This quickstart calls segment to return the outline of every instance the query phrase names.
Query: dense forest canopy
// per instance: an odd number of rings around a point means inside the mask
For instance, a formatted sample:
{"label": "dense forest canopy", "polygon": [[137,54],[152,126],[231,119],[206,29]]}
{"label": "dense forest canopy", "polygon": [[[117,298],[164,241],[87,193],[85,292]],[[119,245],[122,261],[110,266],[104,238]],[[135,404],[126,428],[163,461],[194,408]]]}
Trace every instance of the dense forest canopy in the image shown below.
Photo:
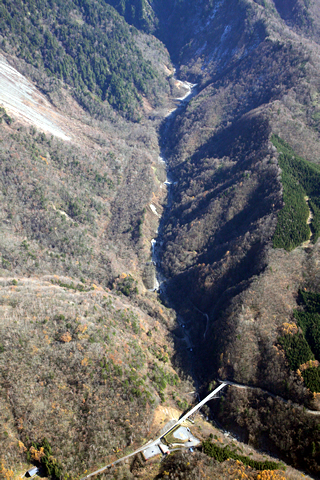
{"label": "dense forest canopy", "polygon": [[[311,237],[313,243],[318,240],[320,233],[320,201],[319,197],[320,185],[320,170],[318,166],[306,161],[295,153],[291,147],[278,136],[273,135],[272,142],[277,148],[280,154],[279,159],[279,164],[282,169],[282,180],[284,191],[284,207],[279,214],[277,227],[273,237],[273,246],[276,248],[284,248],[289,251],[306,241]],[[307,223],[309,215],[308,200],[312,213],[312,220],[309,227]]]}
{"label": "dense forest canopy", "polygon": [[141,53],[134,40],[135,31],[124,22],[114,9],[102,0],[68,0],[41,1],[13,0],[0,0],[0,21],[1,45],[4,50],[11,52],[37,68],[44,68],[48,75],[53,75],[62,80],[73,88],[75,96],[80,98],[84,95],[92,95],[101,101],[107,100],[112,106],[131,118],[136,118],[136,108],[141,100],[141,95],[146,95],[154,100],[153,82],[158,75],[149,61],[144,60]]}

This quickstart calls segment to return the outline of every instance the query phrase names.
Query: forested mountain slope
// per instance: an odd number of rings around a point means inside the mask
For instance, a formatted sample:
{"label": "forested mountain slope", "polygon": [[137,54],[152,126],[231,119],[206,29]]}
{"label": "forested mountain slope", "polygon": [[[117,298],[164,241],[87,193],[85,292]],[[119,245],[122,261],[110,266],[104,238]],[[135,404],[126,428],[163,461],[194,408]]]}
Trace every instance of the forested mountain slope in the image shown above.
{"label": "forested mountain slope", "polygon": [[[319,73],[318,18],[312,12],[319,12],[319,2],[313,2],[290,9],[286,2],[255,2],[249,1],[215,2],[202,8],[201,2],[186,5],[175,4],[168,21],[181,22],[171,45],[173,52],[182,64],[181,71],[198,83],[199,93],[176,119],[172,127],[167,151],[171,168],[177,183],[174,189],[172,208],[164,220],[162,233],[163,249],[162,267],[168,280],[166,293],[185,319],[193,336],[200,376],[209,382],[215,376],[232,379],[242,384],[258,386],[284,397],[318,409],[318,357],[301,336],[293,312],[305,308],[300,300],[299,289],[319,293],[318,254],[318,168],[311,165],[319,163],[319,140],[318,111]],[[248,392],[243,397],[232,388],[219,418],[224,421],[229,418],[229,428],[245,427],[247,440],[262,445],[267,441],[270,448],[281,452],[297,464],[301,462],[318,472],[318,420],[302,414],[296,417],[290,413],[290,407],[280,403],[277,423],[272,420],[274,405],[267,408],[259,393]],[[308,191],[316,198],[314,207],[310,207],[313,220],[307,225],[309,214]],[[288,420],[285,432],[274,428]],[[312,381],[308,369],[307,359],[311,361]],[[312,17],[312,28],[306,27]],[[296,436],[297,429],[301,429],[301,436]],[[296,355],[295,364],[289,359]]]}
{"label": "forested mountain slope", "polygon": [[[308,410],[319,411],[320,377],[320,279],[319,268],[320,202],[319,94],[320,90],[320,0],[249,0],[153,0],[115,1],[95,0],[1,0],[0,5],[0,73],[5,62],[24,76],[20,108],[30,104],[42,114],[52,105],[51,120],[64,132],[57,137],[38,120],[14,113],[1,90],[0,133],[0,250],[1,254],[0,305],[0,426],[0,476],[11,479],[32,464],[42,464],[44,476],[75,478],[130,451],[157,433],[168,415],[158,420],[161,408],[177,415],[192,402],[195,388],[204,394],[218,378],[229,379],[252,389],[227,388],[225,397],[211,405],[221,424],[238,433],[240,438],[318,476],[319,472],[320,440],[319,417]],[[252,463],[240,444],[215,436],[192,457],[178,454],[159,464],[143,466],[139,460],[106,474],[106,478],[279,478],[301,478],[298,472],[257,472],[266,466],[259,455]],[[162,295],[148,291],[144,283],[144,267],[151,262],[151,241],[158,233],[159,269],[168,280],[161,285]],[[192,99],[168,117],[184,91],[174,78],[172,59],[181,78],[197,84]],[[157,160],[161,150],[166,156],[173,181],[167,210],[164,165]],[[197,433],[202,440],[213,430],[203,423]]]}
{"label": "forested mountain slope", "polygon": [[82,2],[73,1],[41,2],[22,1],[1,1],[1,45],[5,52],[11,53],[42,71],[63,81],[72,87],[74,96],[85,106],[91,102],[92,114],[103,116],[103,108],[93,104],[104,100],[130,118],[138,119],[137,108],[143,94],[153,102],[159,102],[161,87],[165,91],[166,85],[153,67],[150,61],[146,61],[137,45],[138,32],[128,26],[115,11],[102,0]]}
{"label": "forested mountain slope", "polygon": [[[150,242],[157,225],[157,218],[149,208],[150,201],[163,201],[165,195],[157,176],[165,175],[158,161],[159,149],[157,128],[168,109],[172,108],[170,75],[173,69],[167,50],[157,39],[142,34],[124,22],[114,9],[101,2],[18,2],[0,2],[1,41],[0,182],[1,209],[0,260],[1,276],[0,409],[1,479],[23,474],[31,464],[43,464],[43,475],[56,478],[69,476],[75,478],[131,445],[139,446],[149,432],[155,409],[168,396],[173,406],[185,402],[183,391],[191,389],[188,381],[179,378],[171,363],[174,353],[171,331],[175,328],[174,313],[159,304],[156,295],[146,291],[141,275],[145,261],[151,259]],[[17,91],[20,95],[19,102],[13,97]],[[168,391],[175,390],[174,400]]]}

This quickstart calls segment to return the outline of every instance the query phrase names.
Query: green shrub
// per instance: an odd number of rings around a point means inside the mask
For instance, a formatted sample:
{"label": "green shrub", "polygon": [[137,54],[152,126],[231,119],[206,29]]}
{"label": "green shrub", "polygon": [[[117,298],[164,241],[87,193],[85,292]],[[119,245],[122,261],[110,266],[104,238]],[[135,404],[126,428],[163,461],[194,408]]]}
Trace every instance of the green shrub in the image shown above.
{"label": "green shrub", "polygon": [[311,292],[307,292],[300,289],[299,294],[302,300],[307,308],[307,311],[311,312],[315,312],[320,314],[320,294]]}
{"label": "green shrub", "polygon": [[202,449],[205,454],[213,458],[214,458],[220,462],[224,462],[225,460],[232,459],[241,461],[245,465],[249,466],[257,470],[271,470],[284,469],[284,466],[280,463],[268,461],[257,461],[253,460],[246,456],[240,455],[234,450],[230,450],[229,446],[221,447],[213,443],[208,439],[202,443]]}
{"label": "green shrub", "polygon": [[286,142],[276,135],[272,135],[272,142],[280,153],[279,160],[279,164],[282,170],[281,176],[283,187],[283,194],[284,206],[278,215],[278,221],[273,238],[273,244],[274,248],[284,248],[289,251],[295,248],[310,238],[310,228],[307,224],[307,220],[309,215],[309,208],[304,197],[309,196],[310,207],[313,213],[313,218],[311,224],[312,241],[315,242],[320,234],[320,202],[318,198],[320,187],[320,170],[318,166],[310,163],[297,155]]}
{"label": "green shrub", "polygon": [[320,392],[320,367],[311,367],[303,371],[303,377],[306,387],[310,389],[311,392]]}
{"label": "green shrub", "polygon": [[3,120],[7,125],[11,125],[12,121],[13,121],[11,117],[6,113],[6,110],[2,107],[0,107],[0,124],[1,124]]}
{"label": "green shrub", "polygon": [[320,314],[316,313],[300,312],[295,312],[295,316],[298,325],[302,330],[307,341],[316,359],[320,361]]}
{"label": "green shrub", "polygon": [[[315,359],[320,361],[320,294],[301,290],[299,293],[301,301],[304,303],[305,311],[300,311],[296,310],[294,314],[297,324],[301,329],[303,333],[298,333],[294,335],[284,335],[278,339],[279,343],[283,347],[291,369],[296,370],[301,365]],[[320,392],[320,367],[310,367],[303,371],[302,375],[306,386],[313,392]]]}
{"label": "green shrub", "polygon": [[129,275],[122,279],[117,283],[117,290],[124,294],[126,296],[130,296],[138,293],[137,283],[131,275]]}
{"label": "green shrub", "polygon": [[284,335],[278,339],[279,343],[283,348],[285,352],[288,361],[291,369],[296,370],[298,369],[300,365],[305,363],[310,360],[314,360],[314,356],[305,338],[302,334],[298,333],[294,335],[288,334]]}
{"label": "green shrub", "polygon": [[[62,467],[52,455],[52,449],[47,439],[45,437],[40,443],[33,442],[32,445],[36,450],[40,450],[42,446],[44,454],[40,459],[40,463],[44,469],[45,476],[50,477],[56,479],[60,478],[62,474]],[[29,456],[28,460],[31,460],[29,451]]]}

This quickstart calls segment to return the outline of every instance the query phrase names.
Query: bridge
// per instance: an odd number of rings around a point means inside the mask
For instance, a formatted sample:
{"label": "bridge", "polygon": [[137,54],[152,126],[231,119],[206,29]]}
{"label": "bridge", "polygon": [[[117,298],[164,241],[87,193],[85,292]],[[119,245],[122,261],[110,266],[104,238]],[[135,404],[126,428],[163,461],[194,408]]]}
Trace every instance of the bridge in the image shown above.
{"label": "bridge", "polygon": [[162,439],[171,432],[181,425],[191,416],[196,412],[209,401],[214,398],[216,394],[228,384],[224,382],[220,385],[194,407],[184,415],[177,421],[166,431],[159,437],[155,441],[150,440],[149,442],[145,444],[141,447],[130,454],[123,457],[103,467],[96,471],[91,473],[86,476],[81,478],[80,480],[86,480],[94,476],[102,473],[109,468],[110,468],[121,462],[142,452],[147,449],[151,449],[153,447],[157,447],[164,444],[162,443]]}

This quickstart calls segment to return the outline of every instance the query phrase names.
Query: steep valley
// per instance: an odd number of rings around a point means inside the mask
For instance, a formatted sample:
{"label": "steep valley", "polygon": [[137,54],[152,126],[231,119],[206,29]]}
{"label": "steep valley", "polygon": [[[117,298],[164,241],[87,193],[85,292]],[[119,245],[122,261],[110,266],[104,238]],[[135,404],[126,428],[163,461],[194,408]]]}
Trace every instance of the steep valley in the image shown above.
{"label": "steep valley", "polygon": [[[285,24],[276,15],[271,1],[262,6],[254,2],[235,2],[234,9],[219,1],[209,21],[194,21],[195,15],[189,17],[198,32],[212,32],[215,27],[221,31],[228,22],[227,34],[211,36],[211,47],[204,42],[205,35],[193,35],[194,41],[183,50],[192,49],[192,54],[181,70],[190,74],[203,88],[187,107],[183,115],[178,116],[172,129],[169,163],[177,181],[171,213],[164,228],[163,268],[169,281],[167,290],[175,307],[186,320],[192,334],[199,375],[205,383],[216,377],[234,379],[242,384],[259,386],[289,399],[318,409],[317,394],[307,390],[300,374],[289,373],[284,353],[276,343],[286,325],[294,321],[294,311],[302,305],[298,294],[299,288],[319,292],[318,253],[317,244],[306,249],[293,242],[295,248],[288,252],[273,248],[278,213],[283,207],[281,172],[278,165],[279,153],[271,141],[270,134],[275,133],[291,144],[295,153],[317,164],[318,136],[313,107],[305,99],[314,96],[318,75],[315,69],[317,62],[317,23],[305,37],[299,25]],[[220,417],[222,422],[229,418],[228,427],[245,427],[247,440],[264,446],[268,437],[268,448],[286,455],[297,465],[304,457],[317,471],[316,460],[310,459],[309,440],[294,440],[296,430],[309,431],[317,438],[317,420],[303,415],[296,417],[289,414],[290,407],[280,407],[277,423],[270,420],[273,414],[255,394],[250,400],[246,394],[242,402],[239,393],[231,390]],[[251,41],[243,41],[248,30],[237,29],[235,12],[239,7],[251,26]],[[291,418],[283,438],[274,429],[282,415]],[[209,315],[209,329],[204,317],[201,311]],[[291,226],[286,235],[293,235]],[[199,49],[199,42],[207,46]],[[191,34],[189,24],[185,31]],[[298,205],[295,209],[298,218]]]}
{"label": "steep valley", "polygon": [[[203,479],[207,478],[300,479],[303,471],[318,479],[320,474],[320,153],[320,0],[165,0],[7,1],[0,1],[0,254],[0,476],[9,480],[20,475],[33,464],[42,466],[41,476],[54,478],[80,478],[97,467],[111,462],[152,439],[172,416],[178,416],[222,379],[250,388],[229,385],[222,397],[203,410],[206,418],[237,436],[235,440],[199,417],[194,428],[203,445],[195,452],[178,452],[158,463],[129,462],[100,476],[106,479]],[[291,466],[284,471],[280,465],[269,470],[267,452]],[[155,268],[161,281],[160,291],[154,291]],[[191,84],[197,85],[186,101],[181,102]],[[170,195],[165,185],[169,171]]]}

